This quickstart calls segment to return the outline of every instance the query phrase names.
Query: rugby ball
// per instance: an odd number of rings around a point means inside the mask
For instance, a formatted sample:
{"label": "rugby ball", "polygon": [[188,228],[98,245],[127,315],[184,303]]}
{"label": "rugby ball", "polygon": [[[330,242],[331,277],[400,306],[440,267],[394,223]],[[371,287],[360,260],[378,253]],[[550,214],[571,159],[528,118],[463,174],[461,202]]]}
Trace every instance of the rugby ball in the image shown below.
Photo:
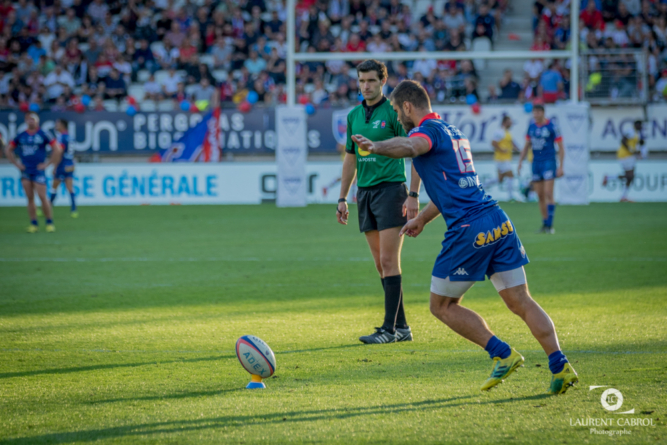
{"label": "rugby ball", "polygon": [[263,341],[255,336],[247,335],[238,339],[236,343],[236,354],[241,364],[250,374],[257,375],[263,378],[271,377],[274,373],[276,368],[276,362],[274,354],[270,347]]}

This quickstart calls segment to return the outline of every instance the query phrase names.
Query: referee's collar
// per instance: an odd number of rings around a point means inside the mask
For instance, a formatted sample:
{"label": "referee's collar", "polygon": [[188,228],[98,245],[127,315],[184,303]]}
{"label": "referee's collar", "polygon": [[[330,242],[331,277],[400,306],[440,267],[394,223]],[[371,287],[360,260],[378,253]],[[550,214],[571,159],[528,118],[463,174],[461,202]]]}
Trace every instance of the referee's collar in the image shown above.
{"label": "referee's collar", "polygon": [[362,101],[362,105],[365,111],[366,122],[368,122],[370,119],[374,110],[380,106],[385,102],[387,101],[387,100],[386,96],[383,96],[377,103],[371,106],[368,106],[365,99]]}
{"label": "referee's collar", "polygon": [[431,119],[441,119],[441,116],[434,112],[432,112],[424,116],[417,126],[421,126],[424,121]]}

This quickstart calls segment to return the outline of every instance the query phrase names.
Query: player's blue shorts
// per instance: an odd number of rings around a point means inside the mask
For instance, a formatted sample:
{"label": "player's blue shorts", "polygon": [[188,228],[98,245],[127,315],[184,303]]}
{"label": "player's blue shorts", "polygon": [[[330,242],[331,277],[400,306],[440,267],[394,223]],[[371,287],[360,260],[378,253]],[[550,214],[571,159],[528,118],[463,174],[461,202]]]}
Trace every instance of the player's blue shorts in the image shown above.
{"label": "player's blue shorts", "polygon": [[484,281],[484,275],[489,277],[495,273],[518,269],[529,262],[524,248],[509,217],[500,207],[496,206],[489,212],[471,221],[465,222],[451,228],[446,232],[442,250],[436,260],[433,271],[433,276],[444,279],[448,277],[450,281]]}
{"label": "player's blue shorts", "polygon": [[35,170],[31,169],[31,170],[26,169],[26,170],[21,172],[21,179],[27,179],[34,183],[41,184],[46,184],[46,176],[44,170]]}
{"label": "player's blue shorts", "polygon": [[68,178],[72,178],[74,173],[75,167],[73,162],[69,163],[62,161],[55,170],[54,174],[54,178],[61,180]]}
{"label": "player's blue shorts", "polygon": [[538,182],[548,180],[552,180],[556,178],[557,165],[555,159],[550,159],[542,161],[533,161],[532,166],[532,181]]}

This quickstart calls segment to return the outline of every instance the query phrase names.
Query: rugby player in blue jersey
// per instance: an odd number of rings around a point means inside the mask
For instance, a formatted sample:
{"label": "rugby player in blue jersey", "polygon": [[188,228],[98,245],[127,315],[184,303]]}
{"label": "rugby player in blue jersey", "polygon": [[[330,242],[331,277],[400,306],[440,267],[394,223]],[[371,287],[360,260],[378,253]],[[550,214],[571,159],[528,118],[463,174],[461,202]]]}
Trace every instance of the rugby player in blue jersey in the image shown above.
{"label": "rugby player in blue jersey", "polygon": [[57,190],[62,181],[70,195],[71,213],[71,218],[77,218],[78,216],[73,185],[73,177],[75,168],[74,159],[74,152],[73,147],[69,144],[68,123],[65,119],[57,119],[55,124],[56,138],[62,149],[62,157],[59,164],[54,168],[54,175],[50,199],[51,204],[53,204],[57,195]]}
{"label": "rugby player in blue jersey", "polygon": [[391,94],[392,105],[408,136],[374,142],[360,135],[352,136],[359,147],[372,153],[393,158],[413,157],[413,164],[423,182],[431,201],[415,218],[408,221],[399,233],[416,238],[427,224],[442,213],[448,226],[442,250],[436,260],[432,274],[430,302],[431,312],[455,332],[486,350],[494,361],[492,373],[482,386],[482,390],[490,390],[525,362],[524,358],[506,343],[495,336],[481,316],[460,304],[465,293],[477,281],[482,281],[488,276],[509,309],[523,319],[548,356],[552,378],[549,390],[550,394],[559,394],[578,381],[578,376],[561,351],[553,322],[540,306],[530,297],[523,265],[528,264],[528,259],[511,220],[492,198],[484,192],[475,169],[468,141],[458,128],[443,121],[437,114],[432,112],[427,92],[416,82],[407,80],[401,82]]}
{"label": "rugby player in blue jersey", "polygon": [[[533,119],[529,124],[526,139],[526,143],[520,155],[518,166],[519,175],[522,163],[531,147],[533,152],[532,173],[532,185],[538,196],[540,209],[543,219],[542,226],[538,233],[554,234],[553,222],[555,210],[554,195],[554,182],[555,178],[563,176],[563,165],[565,152],[560,131],[555,123],[545,118],[545,111],[543,105],[538,104],[533,107]],[[556,162],[556,145],[558,145],[558,166]]]}
{"label": "rugby player in blue jersey", "polygon": [[[42,209],[46,219],[46,232],[55,232],[52,216],[52,209],[46,193],[46,181],[45,170],[50,163],[59,164],[62,152],[60,146],[56,140],[40,129],[38,114],[29,112],[25,117],[27,129],[19,134],[7,145],[7,157],[21,172],[21,180],[27,199],[27,204],[30,220],[30,224],[26,230],[30,233],[38,232],[38,226],[34,193],[38,195],[42,204]],[[47,145],[52,146],[52,154],[50,160],[47,160]],[[17,149],[20,159],[16,158],[15,152]]]}

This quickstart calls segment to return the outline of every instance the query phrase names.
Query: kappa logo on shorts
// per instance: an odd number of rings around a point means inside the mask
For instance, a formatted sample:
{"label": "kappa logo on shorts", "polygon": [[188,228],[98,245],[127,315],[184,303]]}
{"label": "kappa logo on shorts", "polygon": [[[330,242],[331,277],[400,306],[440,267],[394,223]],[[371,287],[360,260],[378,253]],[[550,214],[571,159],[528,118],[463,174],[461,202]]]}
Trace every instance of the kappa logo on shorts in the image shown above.
{"label": "kappa logo on shorts", "polygon": [[495,243],[501,239],[504,238],[514,231],[512,223],[508,220],[500,226],[486,232],[487,233],[481,232],[476,236],[473,246],[477,249],[482,248]]}
{"label": "kappa logo on shorts", "polygon": [[468,273],[465,270],[464,268],[460,267],[451,275],[466,275],[467,277]]}

